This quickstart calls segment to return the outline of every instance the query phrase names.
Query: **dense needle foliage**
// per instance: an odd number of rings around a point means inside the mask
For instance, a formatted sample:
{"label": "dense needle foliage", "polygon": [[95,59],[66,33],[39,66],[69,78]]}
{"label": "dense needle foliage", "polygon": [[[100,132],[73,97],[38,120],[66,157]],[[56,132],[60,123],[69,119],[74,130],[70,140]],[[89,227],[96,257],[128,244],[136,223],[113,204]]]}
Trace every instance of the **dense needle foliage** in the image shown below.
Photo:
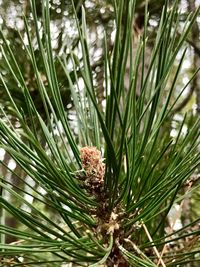
{"label": "dense needle foliage", "polygon": [[[11,88],[7,84],[7,79],[1,74],[2,83],[10,101],[9,107],[1,106],[0,133],[0,145],[24,171],[28,180],[15,174],[21,182],[19,186],[11,183],[7,177],[0,177],[1,194],[0,198],[1,216],[0,232],[1,236],[0,252],[2,266],[60,266],[64,263],[73,263],[79,266],[99,266],[104,264],[108,266],[186,266],[187,262],[199,261],[199,218],[177,230],[169,223],[169,213],[175,204],[182,204],[185,198],[199,186],[192,179],[200,163],[199,143],[200,123],[199,118],[192,118],[192,124],[185,133],[183,129],[185,122],[189,119],[187,113],[177,127],[177,133],[173,138],[167,128],[174,116],[173,111],[181,95],[195,76],[198,70],[194,70],[191,79],[176,97],[174,93],[186,52],[182,47],[200,10],[189,15],[182,28],[181,33],[176,34],[180,18],[177,0],[169,8],[167,0],[163,7],[158,29],[146,70],[145,55],[148,39],[148,6],[146,2],[143,35],[138,38],[137,49],[133,50],[132,27],[134,19],[135,0],[114,1],[116,32],[112,53],[108,51],[105,32],[104,53],[104,101],[98,100],[90,59],[87,37],[87,18],[82,7],[80,23],[74,7],[74,17],[76,21],[82,58],[78,57],[72,49],[68,54],[56,59],[52,49],[50,24],[49,1],[42,1],[42,23],[43,39],[38,24],[35,0],[30,0],[39,54],[45,75],[41,75],[32,41],[29,23],[24,19],[28,41],[28,45],[21,39],[27,57],[31,61],[34,77],[44,114],[41,114],[35,99],[27,85],[21,69],[12,51],[12,46],[2,35],[3,41],[1,52],[10,74],[23,96],[24,106],[19,105]],[[75,130],[67,118],[66,105],[62,98],[56,67],[58,63],[66,75],[66,81],[69,85],[73,102]],[[13,228],[5,224],[5,213],[9,213],[19,221],[19,228]],[[4,237],[8,234],[17,238],[16,243],[6,244]],[[126,66],[130,64],[129,85],[125,87]],[[182,53],[177,68],[173,67],[175,60]],[[9,203],[7,194],[16,199],[16,203]],[[31,196],[33,201],[28,201],[26,196]],[[9,173],[15,172],[7,166]]]}

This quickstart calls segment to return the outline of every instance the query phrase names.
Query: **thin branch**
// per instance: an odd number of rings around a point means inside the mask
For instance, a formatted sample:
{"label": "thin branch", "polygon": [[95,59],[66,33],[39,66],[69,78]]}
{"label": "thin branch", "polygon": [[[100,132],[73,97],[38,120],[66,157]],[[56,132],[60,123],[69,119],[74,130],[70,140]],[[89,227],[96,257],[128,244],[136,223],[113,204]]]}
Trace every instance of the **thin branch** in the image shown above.
{"label": "thin branch", "polygon": [[194,88],[195,90],[194,86],[191,86],[189,91],[187,95],[183,101],[178,105],[177,106],[177,107],[172,110],[172,114],[174,114],[181,111],[188,103],[190,100],[194,92]]}
{"label": "thin branch", "polygon": [[[200,174],[195,174],[197,175],[192,175],[186,182],[184,185],[185,186],[187,186],[187,190],[185,191],[185,195],[186,197],[188,193],[192,187],[200,178]],[[180,216],[180,213],[177,213],[175,218],[171,225],[171,230],[173,233],[173,229],[178,218],[179,220]],[[166,243],[163,248],[161,253],[161,257],[163,256],[166,251],[167,245],[167,243]],[[181,210],[184,204],[185,200],[185,197],[180,204],[179,210]],[[159,261],[157,265],[158,266],[159,266],[160,260]]]}
{"label": "thin branch", "polygon": [[199,56],[200,56],[200,48],[198,47],[197,46],[191,39],[187,38],[186,40],[188,44],[190,44],[193,48],[195,53]]}
{"label": "thin branch", "polygon": [[[153,245],[153,249],[155,253],[159,260],[158,265],[158,267],[160,262],[162,266],[165,267],[166,267],[166,266],[162,258],[155,245]],[[141,222],[142,226],[143,227],[148,238],[151,243],[152,241],[152,244],[154,244],[153,240],[145,224],[143,223],[145,222]]]}

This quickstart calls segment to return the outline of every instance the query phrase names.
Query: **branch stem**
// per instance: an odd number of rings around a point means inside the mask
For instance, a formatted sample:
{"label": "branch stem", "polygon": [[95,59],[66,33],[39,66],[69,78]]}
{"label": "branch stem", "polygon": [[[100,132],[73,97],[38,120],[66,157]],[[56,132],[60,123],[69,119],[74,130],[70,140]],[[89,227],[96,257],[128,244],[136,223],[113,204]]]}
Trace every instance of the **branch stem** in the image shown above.
{"label": "branch stem", "polygon": [[[162,258],[155,245],[154,244],[153,249],[154,251],[159,260],[158,266],[159,266],[160,262],[162,266],[165,267],[166,267],[166,266]],[[143,223],[145,222],[140,223],[142,224],[142,228],[143,227],[146,234],[150,242],[154,243],[152,238],[145,224]]]}

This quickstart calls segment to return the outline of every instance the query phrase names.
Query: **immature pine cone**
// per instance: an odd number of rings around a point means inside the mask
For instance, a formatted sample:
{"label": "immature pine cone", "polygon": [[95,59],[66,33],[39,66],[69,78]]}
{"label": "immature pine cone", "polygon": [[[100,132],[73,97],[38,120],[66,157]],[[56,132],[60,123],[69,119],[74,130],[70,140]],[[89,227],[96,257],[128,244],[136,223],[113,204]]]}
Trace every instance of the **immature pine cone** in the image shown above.
{"label": "immature pine cone", "polygon": [[87,177],[86,180],[89,184],[94,184],[92,185],[98,184],[102,184],[104,180],[105,169],[105,165],[102,158],[101,153],[96,147],[91,147],[87,146],[80,149],[80,153],[82,164],[82,166],[85,172]]}

